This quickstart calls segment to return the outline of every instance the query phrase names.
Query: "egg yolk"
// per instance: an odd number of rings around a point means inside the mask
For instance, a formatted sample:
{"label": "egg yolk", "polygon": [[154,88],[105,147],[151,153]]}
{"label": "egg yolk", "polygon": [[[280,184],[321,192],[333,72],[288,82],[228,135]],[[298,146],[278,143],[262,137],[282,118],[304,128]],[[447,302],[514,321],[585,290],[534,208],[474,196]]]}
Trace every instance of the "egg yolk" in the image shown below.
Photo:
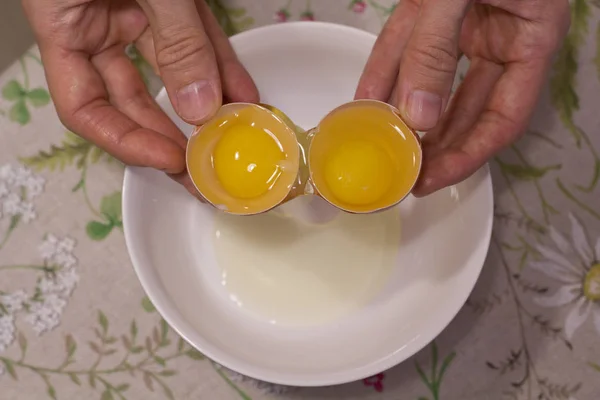
{"label": "egg yolk", "polygon": [[394,168],[389,155],[378,145],[369,141],[358,140],[343,143],[331,152],[325,166],[324,176],[325,182],[335,197],[339,200],[350,205],[367,205],[375,202],[380,199],[389,191],[392,184],[392,175]]}
{"label": "egg yolk", "polygon": [[255,198],[262,195],[271,189],[281,174],[281,163],[287,158],[275,137],[263,130],[255,127],[243,125],[234,125],[225,131],[215,147],[213,153],[213,166],[217,177],[224,189],[233,197],[244,199]]}

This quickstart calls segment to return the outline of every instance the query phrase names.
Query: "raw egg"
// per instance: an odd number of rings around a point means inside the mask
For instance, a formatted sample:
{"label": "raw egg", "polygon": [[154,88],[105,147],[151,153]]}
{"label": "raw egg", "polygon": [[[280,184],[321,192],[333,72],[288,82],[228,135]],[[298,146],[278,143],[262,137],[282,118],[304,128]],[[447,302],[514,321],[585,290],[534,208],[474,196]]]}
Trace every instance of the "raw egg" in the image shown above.
{"label": "raw egg", "polygon": [[335,197],[348,204],[355,205],[366,205],[374,203],[388,192],[392,184],[393,164],[387,153],[380,146],[370,141],[360,140],[345,142],[334,148],[324,166],[325,170],[323,171],[325,182]]}
{"label": "raw egg", "polygon": [[317,193],[333,205],[343,210],[355,213],[365,213],[385,209],[394,205],[408,195],[416,183],[421,167],[421,149],[418,135],[406,125],[393,107],[381,102],[369,100],[359,100],[341,106],[329,113],[312,133],[312,138],[308,154],[308,161],[311,179]]}
{"label": "raw egg", "polygon": [[276,206],[286,199],[298,176],[299,164],[299,149],[294,131],[280,118],[267,109],[258,105],[242,103],[224,105],[215,117],[203,126],[197,128],[189,141],[186,155],[188,172],[194,184],[202,196],[215,207],[232,214],[250,215],[266,211]]}
{"label": "raw egg", "polygon": [[256,127],[239,125],[234,125],[223,133],[222,137],[216,144],[213,155],[213,164],[217,178],[227,192],[233,196],[242,199],[255,198],[264,194],[274,186],[281,173],[281,166],[285,161],[286,157],[276,137],[264,130]]}

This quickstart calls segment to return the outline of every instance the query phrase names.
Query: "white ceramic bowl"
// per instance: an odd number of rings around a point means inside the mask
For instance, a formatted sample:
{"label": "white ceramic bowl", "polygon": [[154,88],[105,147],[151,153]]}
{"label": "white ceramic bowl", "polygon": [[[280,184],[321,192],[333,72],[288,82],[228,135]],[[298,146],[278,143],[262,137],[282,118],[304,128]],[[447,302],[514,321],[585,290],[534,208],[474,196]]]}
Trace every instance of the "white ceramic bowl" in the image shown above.
{"label": "white ceramic bowl", "polygon": [[[199,350],[217,362],[244,375],[275,383],[299,386],[315,386],[339,384],[371,376],[400,363],[428,344],[446,327],[465,302],[479,275],[487,252],[492,228],[493,200],[489,171],[485,168],[463,183],[423,199],[408,198],[401,205],[403,239],[399,251],[397,264],[387,285],[372,303],[345,318],[319,326],[296,328],[274,325],[248,315],[222,295],[219,270],[212,247],[211,226],[216,211],[199,203],[159,171],[140,168],[128,168],[125,175],[123,194],[124,224],[126,240],[133,264],[141,283],[159,312],[177,332]],[[255,79],[264,101],[280,108],[303,128],[313,127],[330,110],[352,98],[360,75],[375,40],[374,35],[353,28],[323,23],[289,23],[250,30],[231,39],[241,60]],[[158,102],[187,135],[192,129],[176,117],[164,91],[157,98]]]}

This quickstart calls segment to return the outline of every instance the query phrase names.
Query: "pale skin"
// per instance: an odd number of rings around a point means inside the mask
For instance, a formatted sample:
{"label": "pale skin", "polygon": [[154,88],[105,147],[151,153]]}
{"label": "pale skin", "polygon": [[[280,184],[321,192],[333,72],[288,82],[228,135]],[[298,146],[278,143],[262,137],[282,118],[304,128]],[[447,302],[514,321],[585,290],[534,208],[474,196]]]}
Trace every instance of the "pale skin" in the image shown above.
{"label": "pale skin", "polygon": [[[569,24],[568,0],[403,0],[391,16],[379,37],[358,86],[356,97],[386,101],[398,107],[407,123],[415,129],[425,131],[423,174],[413,193],[423,196],[466,179],[492,157],[524,133],[542,88],[553,57],[567,32]],[[185,170],[185,137],[159,108],[147,91],[142,79],[123,51],[132,42],[161,77],[177,114],[191,124],[201,124],[211,117],[224,101],[258,102],[259,94],[251,78],[237,58],[225,35],[203,0],[23,0],[23,4],[38,40],[51,94],[60,117],[65,126],[94,143],[126,164],[151,167],[164,171],[195,194]],[[449,97],[459,58],[463,55],[472,61],[468,72],[451,103]]]}

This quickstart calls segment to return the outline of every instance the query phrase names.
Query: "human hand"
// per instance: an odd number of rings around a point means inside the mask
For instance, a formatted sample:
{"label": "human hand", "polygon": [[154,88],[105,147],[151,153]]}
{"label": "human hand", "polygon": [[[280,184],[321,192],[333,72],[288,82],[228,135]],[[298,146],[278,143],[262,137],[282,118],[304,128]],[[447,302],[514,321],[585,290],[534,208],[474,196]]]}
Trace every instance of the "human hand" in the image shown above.
{"label": "human hand", "polygon": [[[398,107],[403,117],[412,128],[427,132],[423,140],[424,159],[423,173],[413,193],[423,196],[466,179],[496,153],[517,139],[525,130],[545,81],[554,54],[568,30],[570,19],[568,0],[402,0],[388,21],[377,41],[359,84],[355,97],[389,101]],[[464,79],[448,106],[450,93],[461,53],[472,62]]]}
{"label": "human hand", "polygon": [[125,53],[125,47],[132,42],[161,77],[174,107],[181,118],[192,124],[200,124],[212,116],[220,107],[222,100],[254,102],[258,101],[258,92],[252,80],[238,60],[228,40],[204,0],[57,0],[23,0],[24,8],[36,35],[45,69],[50,92],[60,118],[66,127],[92,142],[126,164],[156,168],[165,172],[184,185],[192,193],[196,193],[185,171],[185,150],[187,139],[162,111],[148,92],[140,75]]}

